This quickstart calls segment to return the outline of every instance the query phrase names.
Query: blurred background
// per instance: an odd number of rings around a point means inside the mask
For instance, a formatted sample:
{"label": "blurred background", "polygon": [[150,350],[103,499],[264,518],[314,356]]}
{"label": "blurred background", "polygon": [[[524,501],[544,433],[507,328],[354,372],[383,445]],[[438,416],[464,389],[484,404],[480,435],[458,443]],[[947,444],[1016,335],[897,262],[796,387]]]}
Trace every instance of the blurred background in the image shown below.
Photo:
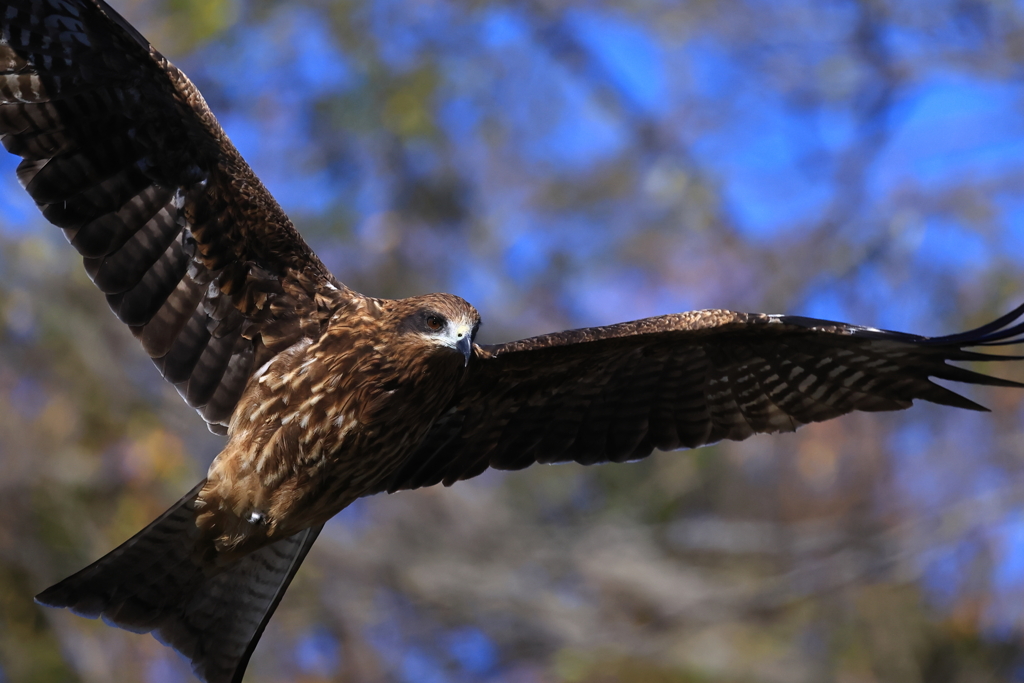
{"label": "blurred background", "polygon": [[[802,314],[925,334],[944,334],[983,323],[1024,300],[1024,3],[1005,0],[122,0],[111,3],[196,82],[228,133],[328,266],[349,286],[377,297],[450,290],[472,301],[482,313],[484,342],[705,307]],[[906,413],[853,416],[802,430],[605,467],[548,466],[515,473],[490,472],[468,483],[361,500],[328,524],[262,639],[245,678],[248,682],[543,683],[816,683],[1024,681],[1024,391],[965,390],[994,411],[985,415],[921,404]],[[127,539],[199,480],[221,443],[169,388],[108,309],[58,230],[44,223],[14,179],[15,157],[1,157],[0,180],[0,683],[133,681],[172,683],[193,681],[184,662],[154,640],[32,604],[31,596]],[[1024,381],[1019,363],[990,370]]]}

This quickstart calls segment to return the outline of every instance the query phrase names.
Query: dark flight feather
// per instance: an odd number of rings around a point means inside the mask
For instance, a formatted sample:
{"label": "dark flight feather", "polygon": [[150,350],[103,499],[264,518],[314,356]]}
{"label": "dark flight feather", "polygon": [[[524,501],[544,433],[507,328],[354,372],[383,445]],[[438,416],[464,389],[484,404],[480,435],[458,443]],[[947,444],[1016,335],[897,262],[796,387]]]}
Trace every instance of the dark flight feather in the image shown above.
{"label": "dark flight feather", "polygon": [[[303,241],[281,209],[231,145],[192,83],[102,0],[25,0],[6,3],[0,25],[0,134],[6,149],[24,157],[18,177],[48,220],[61,227],[85,260],[85,268],[120,320],[131,326],[136,336],[152,340],[148,325],[158,325],[160,342],[143,344],[170,382],[189,384],[197,367],[202,373],[188,399],[216,432],[226,431],[226,407],[239,399],[243,386],[226,387],[213,410],[206,410],[207,403],[217,392],[209,377],[224,377],[234,355],[266,357],[300,337],[306,328],[326,322],[326,307],[343,290]],[[249,323],[243,335],[240,325],[217,336],[232,336],[212,354],[205,354],[212,337],[198,332],[198,327],[216,328],[224,308],[209,304],[223,298],[238,316]],[[301,310],[307,317],[274,318],[274,298],[285,300],[284,311]],[[257,305],[251,290],[271,293]],[[266,328],[275,331],[270,345],[260,332]],[[199,272],[213,274],[205,283],[195,279]]]}
{"label": "dark flight feather", "polygon": [[697,447],[723,440],[743,440],[756,433],[790,432],[804,424],[830,419],[854,411],[901,410],[917,399],[972,410],[987,409],[930,379],[1017,388],[1024,385],[951,365],[947,361],[995,361],[1021,358],[971,352],[964,347],[1017,344],[1024,340],[1023,305],[990,324],[960,334],[930,338],[795,316],[774,316],[714,310],[664,316],[604,327],[568,331],[477,349],[469,375],[443,416],[385,489],[393,492],[475,477],[489,467],[512,470],[538,463],[575,461],[584,464],[637,460],[655,451]]}

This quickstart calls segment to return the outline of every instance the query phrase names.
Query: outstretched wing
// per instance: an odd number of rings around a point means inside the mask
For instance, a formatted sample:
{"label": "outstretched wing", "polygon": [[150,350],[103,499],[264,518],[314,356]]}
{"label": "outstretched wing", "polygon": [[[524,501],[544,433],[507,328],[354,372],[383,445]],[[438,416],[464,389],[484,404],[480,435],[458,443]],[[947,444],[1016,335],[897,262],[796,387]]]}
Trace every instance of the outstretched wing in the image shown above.
{"label": "outstretched wing", "polygon": [[83,256],[86,269],[121,321],[130,326],[162,373],[215,430],[222,433],[251,372],[282,349],[319,330],[332,301],[342,289],[299,236],[282,210],[231,144],[191,82],[102,0],[16,0],[5,2],[0,17],[0,139],[9,151],[22,157],[17,176],[49,221],[58,226]]}
{"label": "outstretched wing", "polygon": [[656,449],[692,448],[724,440],[743,440],[756,433],[784,432],[851,412],[906,409],[916,399],[973,410],[985,409],[928,378],[1019,388],[1023,385],[950,365],[946,361],[996,360],[1011,358],[963,350],[967,348],[1024,342],[1024,306],[988,325],[956,336],[928,338],[806,318],[711,310],[659,317],[606,327],[569,331],[476,350],[467,381],[420,447],[391,481],[389,491],[453,482],[478,475],[487,468],[520,469],[535,463],[575,461],[584,464],[641,459]]}

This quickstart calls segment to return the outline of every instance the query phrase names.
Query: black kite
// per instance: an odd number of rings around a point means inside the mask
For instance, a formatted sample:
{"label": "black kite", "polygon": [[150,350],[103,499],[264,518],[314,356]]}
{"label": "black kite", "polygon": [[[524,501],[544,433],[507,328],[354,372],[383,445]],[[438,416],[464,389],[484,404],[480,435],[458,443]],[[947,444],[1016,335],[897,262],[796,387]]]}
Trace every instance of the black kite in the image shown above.
{"label": "black kite", "polygon": [[520,469],[536,462],[622,462],[669,450],[784,431],[851,412],[905,409],[917,398],[970,410],[983,408],[929,379],[1002,386],[1022,386],[946,364],[950,361],[1006,359],[964,349],[1020,342],[1024,307],[971,332],[934,339],[806,318],[707,310],[555,334],[489,347],[473,345],[479,317],[466,301],[443,293],[395,301],[371,298],[349,290],[325,269],[227,138],[194,85],[102,0],[15,0],[0,9],[0,135],[7,150],[22,157],[18,178],[49,221],[62,229],[119,319],[130,327],[162,374],[228,443],[210,467],[209,476],[150,526],[96,563],[38,595],[38,601],[158,637],[191,659],[197,676],[211,683],[239,681],[260,634],[325,521],[360,496],[455,482],[493,468]]}

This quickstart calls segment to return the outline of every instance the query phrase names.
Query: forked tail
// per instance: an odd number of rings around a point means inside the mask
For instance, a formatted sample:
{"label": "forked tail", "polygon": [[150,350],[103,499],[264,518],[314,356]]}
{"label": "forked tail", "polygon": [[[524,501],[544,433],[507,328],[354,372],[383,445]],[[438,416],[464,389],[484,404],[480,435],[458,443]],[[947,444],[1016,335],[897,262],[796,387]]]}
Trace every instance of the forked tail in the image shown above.
{"label": "forked tail", "polygon": [[96,562],[39,594],[36,601],[52,607],[67,607],[79,615],[94,618],[102,616],[107,623],[136,632],[151,632],[161,642],[170,646],[190,660],[196,675],[208,683],[238,683],[262,632],[323,525],[310,528],[258,550],[227,567],[215,569],[194,550],[199,533],[194,522],[194,502],[205,480],[139,533]]}

